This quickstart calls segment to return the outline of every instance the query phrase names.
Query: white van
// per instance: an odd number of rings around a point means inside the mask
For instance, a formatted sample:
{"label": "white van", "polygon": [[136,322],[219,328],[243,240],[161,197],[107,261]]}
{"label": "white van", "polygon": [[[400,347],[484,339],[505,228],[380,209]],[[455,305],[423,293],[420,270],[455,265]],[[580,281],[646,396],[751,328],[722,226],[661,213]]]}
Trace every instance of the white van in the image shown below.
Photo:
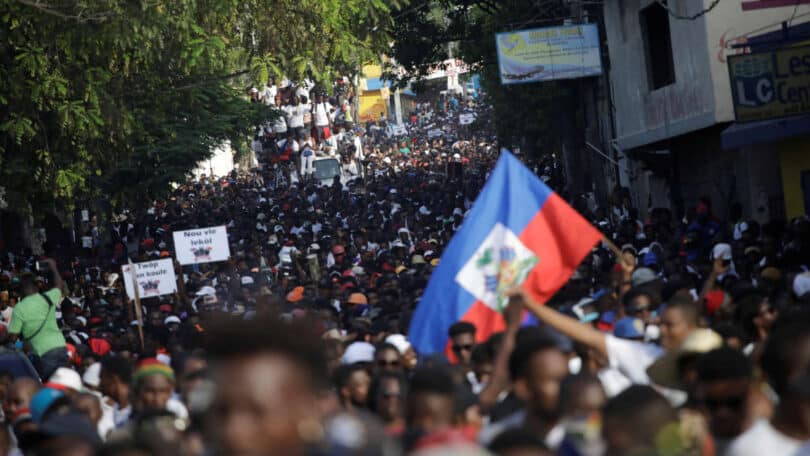
{"label": "white van", "polygon": [[[331,187],[333,185],[335,176],[340,176],[340,181],[342,185],[346,185],[350,181],[361,178],[344,171],[339,160],[333,156],[316,156],[313,160],[314,176],[315,180],[319,186],[327,186]],[[290,173],[291,184],[299,184],[299,177],[296,171]]]}

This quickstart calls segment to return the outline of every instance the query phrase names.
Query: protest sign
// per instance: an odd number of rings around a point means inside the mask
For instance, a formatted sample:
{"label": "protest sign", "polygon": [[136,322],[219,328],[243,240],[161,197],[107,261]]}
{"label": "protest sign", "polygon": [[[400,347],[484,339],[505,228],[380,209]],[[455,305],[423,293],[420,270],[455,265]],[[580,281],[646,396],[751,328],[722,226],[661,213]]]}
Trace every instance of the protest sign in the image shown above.
{"label": "protest sign", "polygon": [[475,119],[475,114],[469,113],[464,113],[459,115],[459,123],[462,125],[467,125],[472,123]]}
{"label": "protest sign", "polygon": [[428,138],[432,138],[442,136],[443,133],[441,129],[436,128],[436,129],[429,130],[427,134]]}
{"label": "protest sign", "polygon": [[135,291],[133,281],[132,267],[135,271],[135,279],[138,285],[138,297],[145,298],[160,296],[175,293],[177,289],[173,260],[169,258],[139,263],[129,264],[122,265],[122,274],[127,294],[131,299],[135,299]]}
{"label": "protest sign", "polygon": [[392,127],[392,134],[395,136],[402,136],[407,134],[408,133],[407,128],[403,125],[395,125],[393,126]]}
{"label": "protest sign", "polygon": [[176,257],[181,265],[204,263],[222,261],[226,261],[230,256],[229,245],[225,226],[211,227],[174,232],[173,234]]}

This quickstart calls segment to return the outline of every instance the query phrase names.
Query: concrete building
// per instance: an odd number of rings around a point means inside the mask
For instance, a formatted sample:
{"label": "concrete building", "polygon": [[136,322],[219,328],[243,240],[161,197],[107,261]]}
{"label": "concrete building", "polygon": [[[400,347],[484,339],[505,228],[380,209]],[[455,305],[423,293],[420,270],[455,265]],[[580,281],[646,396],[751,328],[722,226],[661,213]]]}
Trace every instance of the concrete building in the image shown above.
{"label": "concrete building", "polygon": [[[716,2],[712,0],[612,0],[604,3],[604,20],[609,56],[609,66],[615,122],[614,148],[620,157],[621,184],[630,188],[635,204],[644,216],[651,207],[668,207],[681,214],[703,196],[711,196],[714,211],[721,217],[726,217],[732,203],[742,204],[745,217],[763,222],[775,216],[797,216],[796,209],[786,210],[780,161],[768,146],[748,147],[743,142],[724,148],[723,144],[734,131],[735,116],[727,60],[731,54],[749,52],[749,48],[739,47],[756,35],[780,29],[784,21],[807,22],[810,17],[810,3],[806,0],[736,0]],[[712,10],[693,19],[682,18],[696,15],[715,4]],[[808,143],[800,143],[784,147],[808,149]]]}

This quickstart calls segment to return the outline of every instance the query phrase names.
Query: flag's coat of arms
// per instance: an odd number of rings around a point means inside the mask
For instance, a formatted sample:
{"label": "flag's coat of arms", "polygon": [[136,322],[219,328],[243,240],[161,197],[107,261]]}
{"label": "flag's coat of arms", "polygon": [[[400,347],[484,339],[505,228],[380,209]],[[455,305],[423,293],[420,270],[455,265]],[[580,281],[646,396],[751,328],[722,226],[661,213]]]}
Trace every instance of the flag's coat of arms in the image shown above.
{"label": "flag's coat of arms", "polygon": [[509,300],[504,295],[509,289],[521,285],[538,261],[538,257],[524,245],[520,241],[516,235],[500,223],[496,223],[484,242],[456,276],[455,281],[484,304],[494,310],[501,312]]}
{"label": "flag's coat of arms", "polygon": [[462,320],[474,323],[478,330],[476,334],[477,341],[484,341],[493,333],[506,327],[501,312],[507,301],[503,293],[516,286],[522,286],[541,302],[546,302],[569,278],[580,262],[601,238],[601,234],[509,152],[504,150],[496,166],[465,220],[445,250],[438,266],[435,270],[411,321],[410,338],[419,353],[427,354],[445,351],[453,358],[448,349],[447,330],[456,321]]}

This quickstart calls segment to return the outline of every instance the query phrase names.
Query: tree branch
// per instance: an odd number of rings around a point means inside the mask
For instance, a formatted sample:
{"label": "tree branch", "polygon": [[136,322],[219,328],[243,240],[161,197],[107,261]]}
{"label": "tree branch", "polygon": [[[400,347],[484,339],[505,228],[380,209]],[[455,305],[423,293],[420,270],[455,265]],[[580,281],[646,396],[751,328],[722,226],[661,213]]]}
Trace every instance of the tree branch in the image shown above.
{"label": "tree branch", "polygon": [[225,80],[231,79],[242,75],[250,73],[251,69],[245,69],[236,72],[212,78],[205,79],[194,83],[185,85],[183,86],[175,87],[174,90],[186,90],[195,88],[207,85],[210,83]]}
{"label": "tree branch", "polygon": [[79,23],[90,22],[103,22],[117,15],[117,13],[110,11],[102,13],[98,13],[88,16],[83,16],[83,12],[79,12],[78,14],[69,14],[58,10],[52,5],[35,0],[17,0],[18,3],[34,8],[46,14],[68,20],[73,20]]}

